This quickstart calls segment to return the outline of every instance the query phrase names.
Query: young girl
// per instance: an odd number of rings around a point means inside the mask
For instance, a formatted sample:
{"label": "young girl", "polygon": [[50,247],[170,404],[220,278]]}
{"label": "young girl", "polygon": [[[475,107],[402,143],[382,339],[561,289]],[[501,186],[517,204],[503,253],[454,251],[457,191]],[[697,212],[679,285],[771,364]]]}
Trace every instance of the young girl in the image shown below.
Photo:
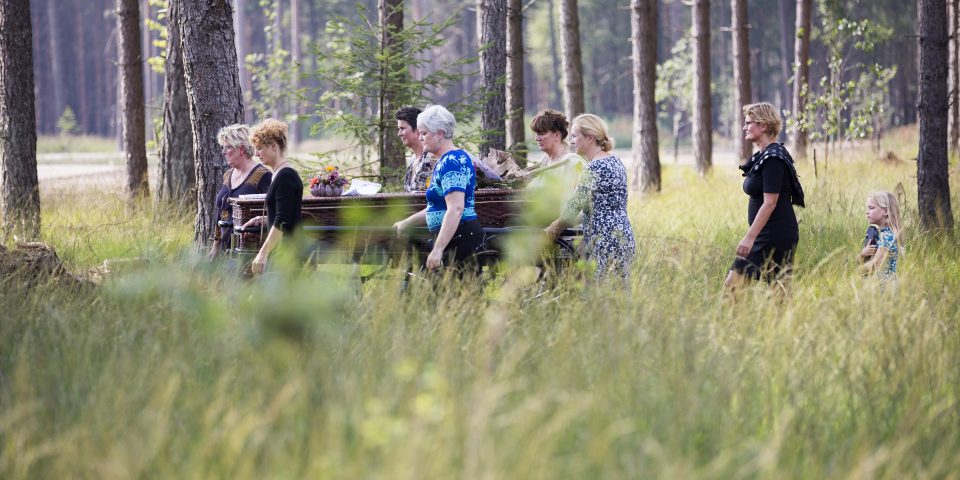
{"label": "young girl", "polygon": [[876,275],[885,280],[890,279],[895,279],[899,254],[902,248],[901,237],[901,219],[900,208],[896,196],[889,192],[876,192],[869,195],[866,202],[866,216],[869,223],[879,226],[879,237],[876,245],[870,245],[868,241],[858,256],[863,262],[862,271],[868,275]]}

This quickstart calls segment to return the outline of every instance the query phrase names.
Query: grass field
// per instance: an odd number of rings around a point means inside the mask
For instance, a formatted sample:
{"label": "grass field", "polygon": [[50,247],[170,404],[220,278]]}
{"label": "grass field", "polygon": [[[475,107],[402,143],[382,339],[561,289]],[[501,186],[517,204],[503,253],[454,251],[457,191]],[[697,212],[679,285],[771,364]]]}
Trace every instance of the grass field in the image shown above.
{"label": "grass field", "polygon": [[[534,298],[527,268],[505,264],[503,274],[486,285],[413,282],[404,295],[396,276],[361,284],[341,269],[286,271],[252,282],[235,279],[191,255],[192,221],[187,214],[170,218],[151,208],[128,213],[121,197],[109,194],[44,200],[44,234],[73,270],[85,270],[107,258],[140,257],[150,266],[113,276],[97,289],[65,289],[52,284],[29,292],[8,283],[0,295],[0,478],[23,478],[956,478],[960,469],[960,262],[955,235],[921,235],[916,227],[916,133],[900,132],[884,144],[903,161],[879,163],[870,152],[844,152],[825,166],[799,165],[809,208],[799,210],[801,239],[791,297],[783,299],[761,285],[750,289],[737,304],[725,300],[719,288],[745,226],[746,203],[735,168],[719,167],[702,179],[688,167],[665,166],[663,193],[632,198],[630,210],[639,250],[627,290],[588,289],[572,277],[548,295]],[[854,273],[864,226],[863,204],[867,191],[894,188],[903,185],[907,227],[897,289],[886,289]]]}

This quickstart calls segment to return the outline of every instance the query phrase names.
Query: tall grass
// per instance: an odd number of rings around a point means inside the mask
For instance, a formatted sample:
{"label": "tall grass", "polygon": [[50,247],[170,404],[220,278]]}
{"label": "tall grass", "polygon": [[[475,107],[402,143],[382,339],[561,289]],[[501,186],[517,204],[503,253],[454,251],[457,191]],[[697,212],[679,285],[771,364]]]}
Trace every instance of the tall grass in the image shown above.
{"label": "tall grass", "polygon": [[908,224],[916,224],[915,163],[879,164],[866,156],[836,161],[815,180],[811,165],[800,165],[809,207],[799,211],[801,239],[791,296],[783,298],[759,284],[734,303],[724,300],[719,287],[746,226],[745,201],[736,170],[719,167],[703,180],[687,167],[664,167],[664,193],[631,200],[639,254],[626,290],[586,287],[572,276],[546,295],[536,296],[527,269],[504,266],[505,273],[485,284],[414,280],[402,294],[398,275],[362,284],[340,270],[280,271],[255,282],[238,280],[178,249],[189,247],[191,225],[187,214],[170,220],[151,210],[131,215],[118,203],[50,207],[44,230],[70,264],[80,270],[114,254],[153,258],[152,267],[112,277],[99,288],[71,292],[54,286],[30,292],[6,284],[0,296],[0,478],[294,478],[754,478],[951,478],[960,470],[960,339],[957,322],[960,265],[953,236],[929,237],[908,228],[898,289],[886,288],[855,274],[866,191],[905,186]]}

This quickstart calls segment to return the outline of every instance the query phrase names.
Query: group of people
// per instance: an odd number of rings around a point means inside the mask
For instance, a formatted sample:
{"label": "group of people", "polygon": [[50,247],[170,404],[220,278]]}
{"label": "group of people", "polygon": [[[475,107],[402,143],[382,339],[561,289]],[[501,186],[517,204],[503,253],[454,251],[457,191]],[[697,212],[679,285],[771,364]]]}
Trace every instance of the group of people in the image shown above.
{"label": "group of people", "polygon": [[[605,122],[594,114],[578,115],[571,124],[559,111],[547,110],[534,117],[531,126],[537,134],[537,143],[546,154],[545,165],[557,164],[550,174],[571,177],[576,174],[579,179],[560,216],[544,230],[550,237],[556,238],[568,227],[582,221],[586,256],[597,263],[596,278],[601,279],[612,273],[626,279],[635,249],[633,233],[627,213],[627,175],[622,161],[610,152],[614,145]],[[427,208],[393,224],[400,236],[412,226],[426,223],[433,241],[432,248],[425,265],[428,269],[458,265],[472,258],[483,244],[484,236],[474,205],[474,192],[476,188],[476,170],[469,154],[454,145],[455,118],[446,108],[434,104],[421,112],[414,107],[404,107],[396,113],[398,132],[402,142],[414,152],[403,183],[409,191],[425,190]],[[565,143],[569,128],[570,144]]]}
{"label": "group of people", "polygon": [[[218,132],[217,139],[229,168],[225,173],[215,201],[219,220],[230,220],[232,213],[228,198],[248,194],[265,194],[265,204],[267,215],[254,217],[241,227],[245,228],[260,226],[267,229],[267,235],[251,265],[251,270],[255,275],[263,272],[270,254],[281,243],[283,235],[293,233],[301,220],[303,185],[301,177],[286,158],[288,125],[284,122],[272,119],[267,119],[252,128],[239,124],[225,127]],[[226,227],[217,227],[210,251],[211,258],[229,247],[231,231]],[[259,164],[251,159],[255,155],[263,162]]]}
{"label": "group of people", "polygon": [[[636,249],[633,230],[627,213],[628,188],[626,170],[622,161],[612,152],[614,145],[606,123],[594,114],[581,114],[569,122],[561,112],[547,109],[534,117],[531,123],[537,144],[544,155],[539,167],[551,167],[543,174],[571,187],[557,218],[544,229],[548,237],[556,240],[568,227],[582,223],[584,256],[595,264],[595,281],[611,277],[627,280]],[[474,195],[477,185],[477,170],[472,156],[454,143],[456,119],[444,106],[432,105],[422,110],[407,105],[396,112],[398,135],[404,145],[412,151],[403,180],[404,191],[424,192],[427,207],[394,224],[397,234],[401,236],[413,226],[425,224],[431,235],[432,247],[424,266],[429,269],[461,265],[471,260],[484,245],[484,232],[476,213]],[[748,195],[747,222],[749,227],[738,245],[724,285],[733,290],[747,281],[761,279],[783,285],[790,273],[799,238],[799,227],[793,206],[805,206],[804,195],[791,155],[777,140],[782,124],[777,108],[767,102],[744,106],[744,138],[757,145],[757,152],[740,167],[744,175],[743,190]],[[262,225],[270,230],[251,266],[254,273],[262,272],[270,255],[284,236],[299,225],[303,186],[302,180],[286,159],[287,125],[269,118],[256,126],[232,125],[221,130],[217,138],[229,166],[215,204],[222,220],[230,219],[229,197],[250,193],[266,193],[266,215],[251,219],[243,227]],[[860,256],[865,271],[878,274],[883,278],[895,278],[901,233],[900,209],[895,195],[886,192],[872,194],[866,202],[867,221],[875,227],[874,239],[865,239]],[[218,230],[210,252],[213,257],[229,245],[229,232]],[[536,177],[527,188],[540,188],[546,179]],[[251,159],[255,154],[263,164]]]}

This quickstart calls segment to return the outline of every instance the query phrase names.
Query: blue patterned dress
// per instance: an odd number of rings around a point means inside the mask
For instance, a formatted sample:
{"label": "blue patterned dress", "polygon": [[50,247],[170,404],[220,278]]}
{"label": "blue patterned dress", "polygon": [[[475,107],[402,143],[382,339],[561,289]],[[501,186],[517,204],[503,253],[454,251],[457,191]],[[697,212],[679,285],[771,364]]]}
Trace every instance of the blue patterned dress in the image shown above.
{"label": "blue patterned dress", "polygon": [[627,178],[625,168],[621,160],[612,154],[604,158],[594,160],[590,162],[577,185],[573,197],[567,202],[563,217],[569,223],[573,223],[579,212],[583,212],[583,241],[586,257],[596,262],[595,279],[599,281],[604,279],[608,273],[613,272],[625,281],[629,275],[629,269],[635,255],[635,241],[633,231],[627,213]]}
{"label": "blue patterned dress", "polygon": [[883,227],[879,233],[877,248],[885,248],[889,249],[889,253],[885,259],[885,263],[878,272],[880,279],[895,279],[897,270],[899,248],[898,247],[894,232],[890,227]]}

